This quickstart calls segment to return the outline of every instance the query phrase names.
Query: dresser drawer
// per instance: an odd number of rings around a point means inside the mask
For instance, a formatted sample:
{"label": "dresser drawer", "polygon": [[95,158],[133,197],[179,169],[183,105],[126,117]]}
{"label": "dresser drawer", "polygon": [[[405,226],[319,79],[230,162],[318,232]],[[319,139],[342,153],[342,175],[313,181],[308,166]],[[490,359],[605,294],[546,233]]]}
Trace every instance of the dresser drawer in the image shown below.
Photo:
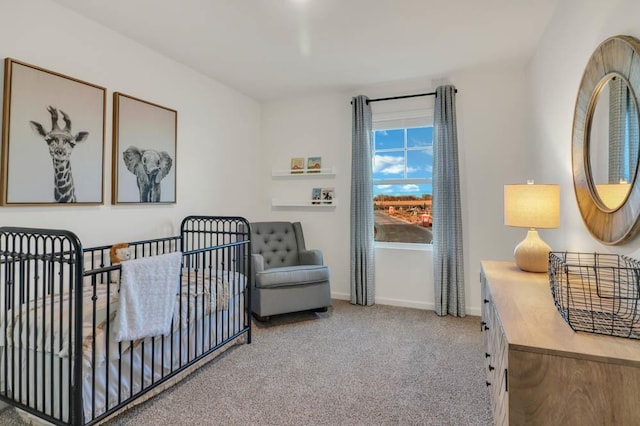
{"label": "dresser drawer", "polygon": [[500,320],[493,301],[490,290],[483,275],[481,275],[482,318],[481,327],[483,333],[484,349],[484,364],[486,375],[486,382],[490,398],[495,425],[508,425],[508,343],[503,331]]}

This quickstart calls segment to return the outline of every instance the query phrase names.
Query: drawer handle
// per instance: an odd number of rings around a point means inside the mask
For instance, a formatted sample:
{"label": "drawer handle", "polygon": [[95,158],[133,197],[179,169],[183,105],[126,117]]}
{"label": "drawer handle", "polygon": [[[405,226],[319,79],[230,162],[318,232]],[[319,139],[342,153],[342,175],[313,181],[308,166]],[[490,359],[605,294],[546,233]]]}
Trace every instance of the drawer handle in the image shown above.
{"label": "drawer handle", "polygon": [[487,325],[484,325],[484,330],[487,331],[490,329]]}
{"label": "drawer handle", "polygon": [[486,385],[487,387],[491,386],[491,383],[488,381],[486,381]]}
{"label": "drawer handle", "polygon": [[489,371],[492,371],[496,369],[493,367],[493,366],[489,365],[488,367]]}
{"label": "drawer handle", "polygon": [[508,392],[508,371],[506,368],[504,371],[504,375],[505,381],[504,379],[505,385],[505,391]]}
{"label": "drawer handle", "polygon": [[486,305],[487,303],[488,305],[489,301],[488,299],[484,299],[483,301]]}
{"label": "drawer handle", "polygon": [[485,358],[489,358],[491,355],[489,353],[485,353]]}

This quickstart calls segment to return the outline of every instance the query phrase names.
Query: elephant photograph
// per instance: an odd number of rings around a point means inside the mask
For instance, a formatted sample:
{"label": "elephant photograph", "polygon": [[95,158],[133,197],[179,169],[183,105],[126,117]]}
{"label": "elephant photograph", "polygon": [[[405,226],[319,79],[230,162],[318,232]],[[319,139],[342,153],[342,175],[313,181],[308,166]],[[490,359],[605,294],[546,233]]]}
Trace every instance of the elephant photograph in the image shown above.
{"label": "elephant photograph", "polygon": [[176,203],[176,193],[177,111],[117,92],[114,95],[114,127],[112,204],[169,203]]}
{"label": "elephant photograph", "polygon": [[137,185],[140,197],[140,202],[161,202],[161,182],[168,174],[172,168],[173,160],[167,152],[163,151],[139,149],[133,145],[123,152],[123,159],[128,170],[136,176]]}

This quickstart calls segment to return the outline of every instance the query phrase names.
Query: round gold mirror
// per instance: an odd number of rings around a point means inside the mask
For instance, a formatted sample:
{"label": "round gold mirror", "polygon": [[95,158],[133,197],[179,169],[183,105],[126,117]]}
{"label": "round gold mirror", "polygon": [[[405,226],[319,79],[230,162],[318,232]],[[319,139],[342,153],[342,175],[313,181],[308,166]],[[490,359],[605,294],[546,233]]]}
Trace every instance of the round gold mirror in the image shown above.
{"label": "round gold mirror", "polygon": [[574,115],[572,145],[572,162],[575,193],[583,221],[591,234],[605,244],[620,244],[632,237],[640,227],[640,185],[637,179],[639,138],[638,121],[638,102],[636,94],[640,93],[640,41],[628,36],[615,36],[606,40],[597,47],[586,66],[579,89]]}

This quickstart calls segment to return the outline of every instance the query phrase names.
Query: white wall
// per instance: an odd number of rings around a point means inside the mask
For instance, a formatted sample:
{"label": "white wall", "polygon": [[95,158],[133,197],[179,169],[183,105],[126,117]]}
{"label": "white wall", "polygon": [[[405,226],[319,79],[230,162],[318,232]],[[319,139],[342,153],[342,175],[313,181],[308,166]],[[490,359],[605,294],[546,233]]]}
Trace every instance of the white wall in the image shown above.
{"label": "white wall", "polygon": [[612,247],[601,244],[591,237],[583,223],[577,205],[573,188],[571,165],[571,136],[574,106],[583,71],[594,49],[609,36],[625,34],[640,38],[640,3],[635,0],[602,1],[594,0],[562,0],[539,45],[530,67],[530,93],[533,111],[529,143],[530,155],[541,175],[547,180],[561,185],[561,224],[559,229],[547,231],[545,239],[555,250],[620,253],[636,257],[640,256],[640,239],[636,238],[624,245]]}
{"label": "white wall", "polygon": [[[0,28],[0,54],[106,87],[108,91],[105,148],[105,206],[11,207],[0,208],[0,224],[73,229],[87,246],[176,233],[181,218],[188,214],[229,214],[246,216],[251,220],[282,219],[303,221],[308,246],[321,248],[331,269],[334,296],[346,298],[349,292],[349,206],[351,143],[351,114],[349,100],[354,93],[328,93],[322,96],[261,104],[47,0],[25,0],[18,2],[2,0],[3,24]],[[380,85],[358,91],[373,97],[430,91],[447,80],[458,87],[458,113],[467,299],[468,313],[479,313],[478,274],[480,259],[511,259],[514,245],[525,236],[523,230],[506,228],[502,223],[502,185],[532,177],[544,182],[547,174],[531,175],[527,155],[528,104],[524,66],[514,62],[458,71],[446,76],[427,76],[423,79]],[[166,206],[110,206],[111,105],[113,91],[118,91],[178,110],[177,204]],[[426,308],[433,307],[431,252],[378,249],[377,301]],[[271,169],[288,168],[290,157],[322,155],[324,165],[335,167],[337,174],[334,178],[311,177],[303,180],[283,180],[271,177]],[[307,197],[313,186],[335,186],[337,205],[331,209],[271,209],[271,197]]]}
{"label": "white wall", "polygon": [[[263,192],[259,201],[262,205],[270,206],[271,198],[311,199],[312,187],[335,187],[335,207],[287,208],[270,208],[259,220],[279,220],[298,221],[302,223],[307,247],[322,249],[325,263],[330,266],[333,297],[346,298],[349,293],[349,239],[350,167],[351,113],[348,96],[337,94],[286,101],[274,101],[263,104],[262,121],[263,158],[261,171]],[[286,178],[271,178],[271,171],[275,169],[289,169],[291,157],[309,157],[321,155],[323,168],[333,167],[336,172],[336,177],[309,176]]]}
{"label": "white wall", "polygon": [[[479,314],[480,294],[478,279],[480,260],[485,259],[507,260],[512,258],[513,247],[526,235],[524,230],[507,228],[503,225],[502,192],[504,183],[524,182],[529,177],[538,178],[528,172],[528,162],[525,154],[528,108],[525,66],[516,62],[454,72],[446,78],[458,88],[457,102],[466,277],[466,305],[469,313]],[[317,210],[300,208],[274,209],[264,215],[266,219],[299,220],[303,222],[308,247],[321,248],[325,254],[325,263],[331,267],[333,297],[348,298],[350,285],[349,230],[350,167],[351,151],[351,112],[349,102],[353,93],[338,93],[316,97],[264,103],[263,107],[264,185],[263,203],[268,204],[270,197],[308,197],[313,186],[334,185],[339,203],[334,210]],[[376,250],[376,302],[430,309],[434,307],[431,258],[431,251],[384,249]],[[287,169],[290,157],[322,155],[324,165],[337,167],[337,176],[333,179],[282,180],[270,177],[270,169]],[[436,76],[363,88],[359,92],[373,98],[430,91],[446,80]]]}
{"label": "white wall", "polygon": [[[250,217],[256,213],[255,201],[261,177],[257,169],[260,162],[260,107],[259,103],[68,10],[46,0],[0,0],[3,20],[0,26],[0,56],[9,57],[107,88],[104,192],[105,206],[0,207],[0,224],[5,225],[63,228],[74,231],[87,246],[177,234],[181,218],[189,214],[242,215]],[[177,205],[110,206],[112,101],[112,91],[117,91],[174,109],[178,111],[177,160]],[[46,149],[43,141],[34,138],[34,149]]]}

